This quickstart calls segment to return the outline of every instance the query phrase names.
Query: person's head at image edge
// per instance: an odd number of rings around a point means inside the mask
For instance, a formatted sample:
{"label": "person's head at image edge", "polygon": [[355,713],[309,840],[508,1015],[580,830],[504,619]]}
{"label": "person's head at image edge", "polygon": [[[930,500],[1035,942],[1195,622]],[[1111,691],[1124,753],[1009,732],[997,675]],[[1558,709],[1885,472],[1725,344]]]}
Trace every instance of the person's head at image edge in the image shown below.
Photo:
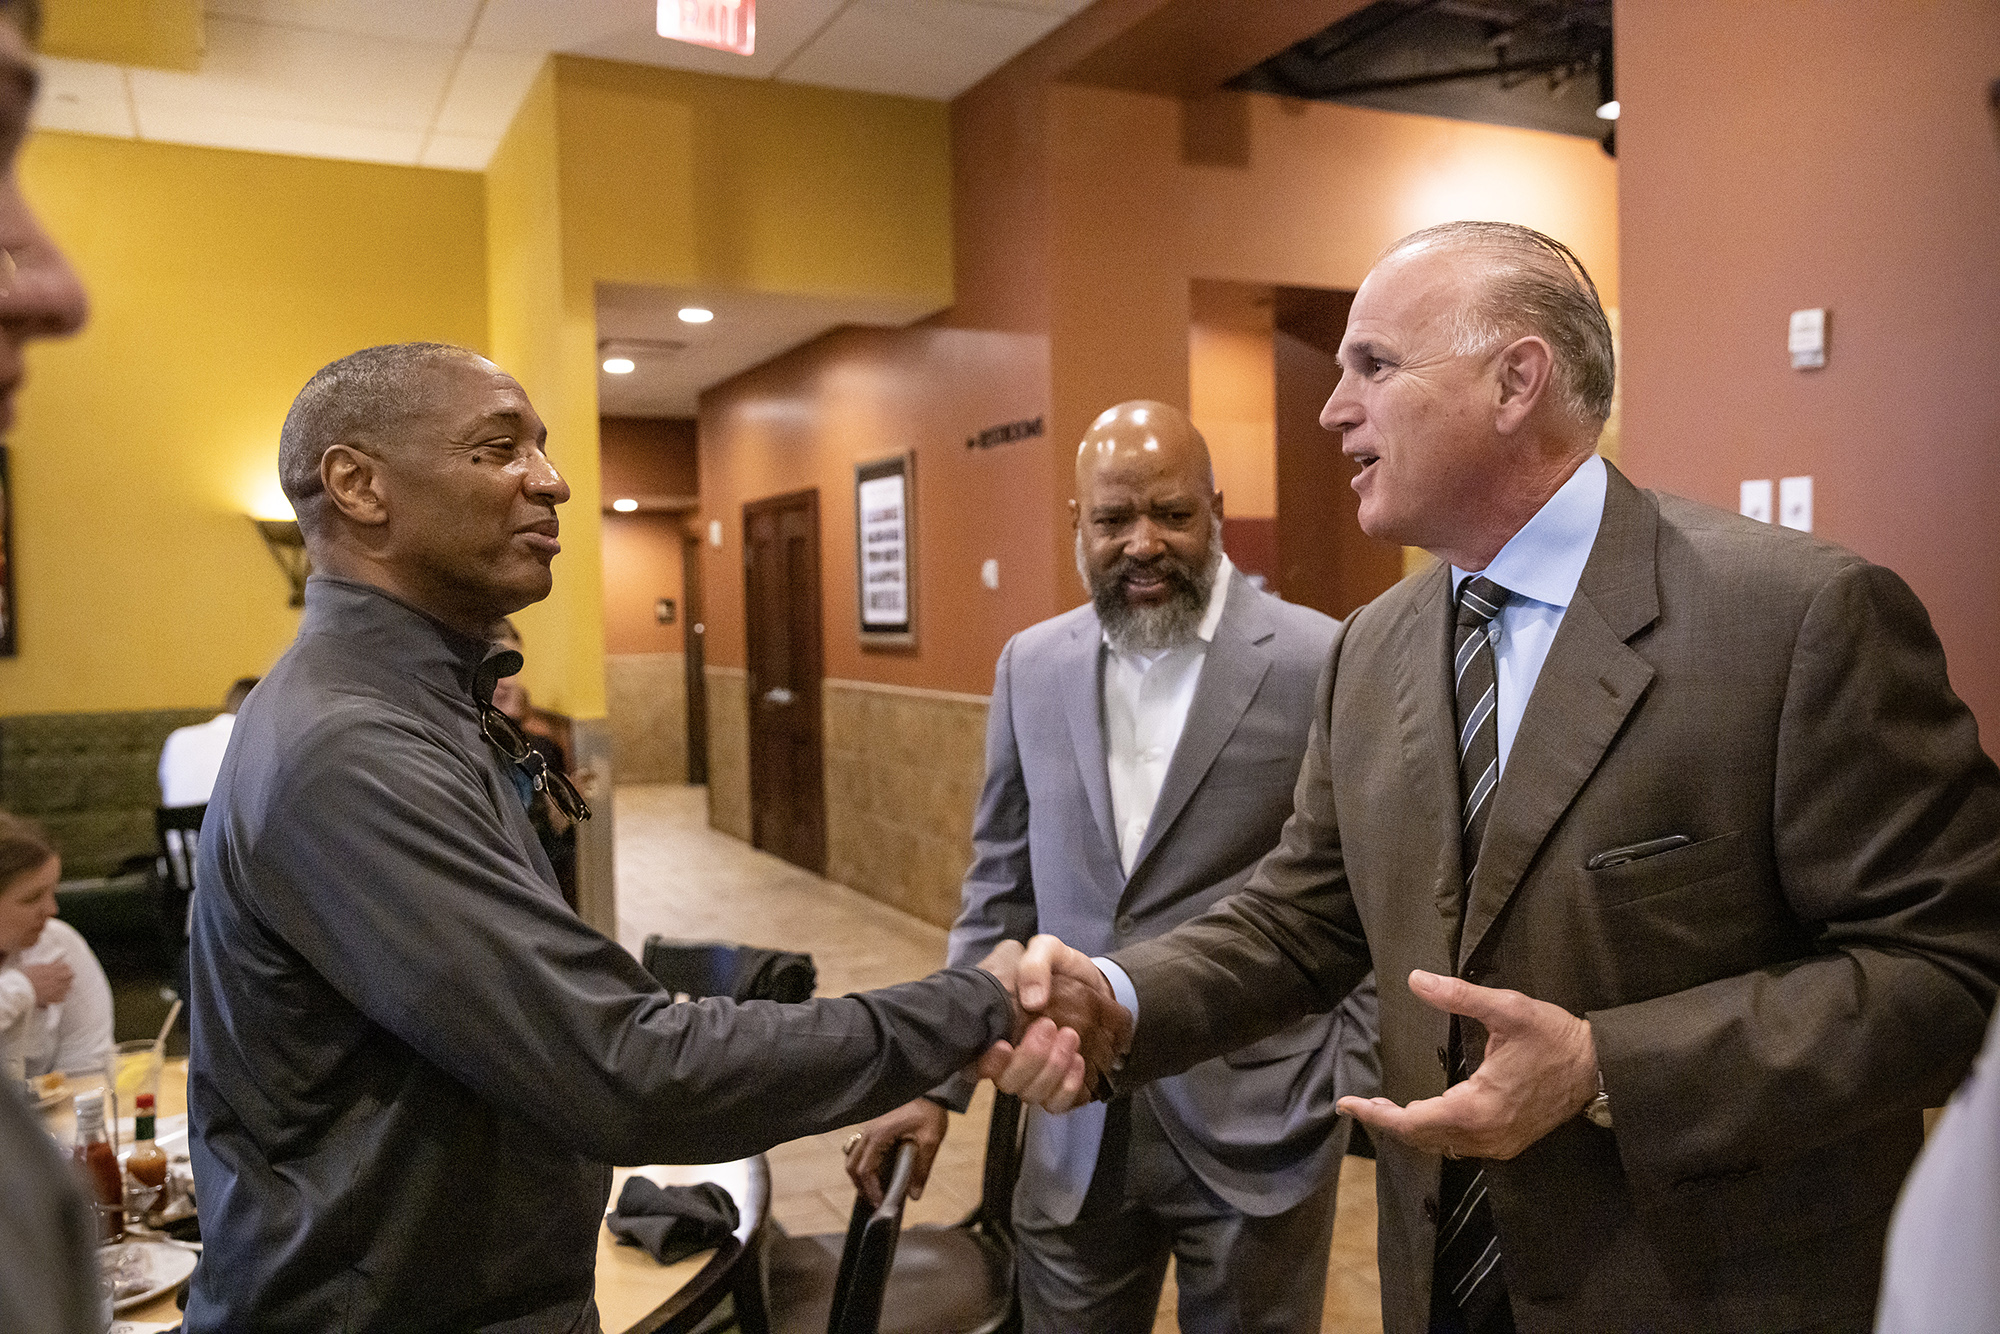
{"label": "person's head at image edge", "polygon": [[16,393],[26,377],[24,347],[34,339],[65,336],[83,327],[88,305],[81,283],[61,250],[44,231],[19,187],[18,158],[29,132],[39,81],[31,46],[40,29],[40,6],[32,0],[0,0],[0,436],[12,425]]}

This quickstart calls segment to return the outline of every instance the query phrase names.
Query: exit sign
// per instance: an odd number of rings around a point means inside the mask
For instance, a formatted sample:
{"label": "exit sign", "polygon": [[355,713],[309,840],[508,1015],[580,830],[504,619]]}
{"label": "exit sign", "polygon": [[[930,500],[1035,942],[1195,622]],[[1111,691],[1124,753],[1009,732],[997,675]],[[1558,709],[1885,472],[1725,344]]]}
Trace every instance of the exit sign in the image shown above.
{"label": "exit sign", "polygon": [[663,37],[747,56],[753,54],[755,42],[755,0],[657,0],[657,32]]}

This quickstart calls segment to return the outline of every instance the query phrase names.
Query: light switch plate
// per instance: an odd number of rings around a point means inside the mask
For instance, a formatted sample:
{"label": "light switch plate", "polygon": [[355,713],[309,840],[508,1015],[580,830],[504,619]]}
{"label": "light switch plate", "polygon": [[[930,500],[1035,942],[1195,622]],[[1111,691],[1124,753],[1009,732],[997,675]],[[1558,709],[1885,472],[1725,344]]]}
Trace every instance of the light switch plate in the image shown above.
{"label": "light switch plate", "polygon": [[708,525],[708,537],[709,545],[713,548],[721,548],[723,544],[723,537],[722,524],[720,520],[711,520]]}
{"label": "light switch plate", "polygon": [[1778,489],[1778,522],[1782,526],[1806,532],[1813,531],[1813,479],[1810,475],[1780,478]]}
{"label": "light switch plate", "polygon": [[982,585],[989,590],[997,590],[999,586],[999,564],[997,559],[988,558],[981,564],[980,577]]}
{"label": "light switch plate", "polygon": [[1794,369],[1822,369],[1826,363],[1826,336],[1827,312],[1823,307],[1793,311],[1790,315],[1788,341],[1791,364]]}
{"label": "light switch plate", "polygon": [[1744,480],[1740,485],[1739,512],[1746,517],[1767,523],[1771,522],[1773,505],[1773,484],[1770,479]]}

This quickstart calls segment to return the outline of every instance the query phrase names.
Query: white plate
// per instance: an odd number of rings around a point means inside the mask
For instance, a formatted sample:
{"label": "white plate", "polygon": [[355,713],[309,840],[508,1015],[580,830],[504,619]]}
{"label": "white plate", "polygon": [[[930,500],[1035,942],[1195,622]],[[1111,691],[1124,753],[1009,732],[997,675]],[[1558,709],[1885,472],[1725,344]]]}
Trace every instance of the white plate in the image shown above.
{"label": "white plate", "polygon": [[103,1248],[100,1254],[100,1263],[114,1262],[117,1254],[134,1254],[145,1264],[144,1289],[116,1299],[113,1305],[114,1312],[123,1312],[171,1291],[190,1276],[196,1266],[197,1252],[176,1241],[122,1241]]}

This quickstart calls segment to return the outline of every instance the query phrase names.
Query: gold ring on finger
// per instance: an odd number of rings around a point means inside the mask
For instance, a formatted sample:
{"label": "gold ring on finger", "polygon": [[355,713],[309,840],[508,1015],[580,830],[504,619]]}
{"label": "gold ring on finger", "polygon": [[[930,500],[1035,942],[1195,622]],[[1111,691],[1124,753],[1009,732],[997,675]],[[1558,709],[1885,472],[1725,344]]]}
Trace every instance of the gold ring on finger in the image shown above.
{"label": "gold ring on finger", "polygon": [[863,1138],[863,1133],[858,1131],[851,1134],[842,1146],[842,1154],[851,1153]]}

